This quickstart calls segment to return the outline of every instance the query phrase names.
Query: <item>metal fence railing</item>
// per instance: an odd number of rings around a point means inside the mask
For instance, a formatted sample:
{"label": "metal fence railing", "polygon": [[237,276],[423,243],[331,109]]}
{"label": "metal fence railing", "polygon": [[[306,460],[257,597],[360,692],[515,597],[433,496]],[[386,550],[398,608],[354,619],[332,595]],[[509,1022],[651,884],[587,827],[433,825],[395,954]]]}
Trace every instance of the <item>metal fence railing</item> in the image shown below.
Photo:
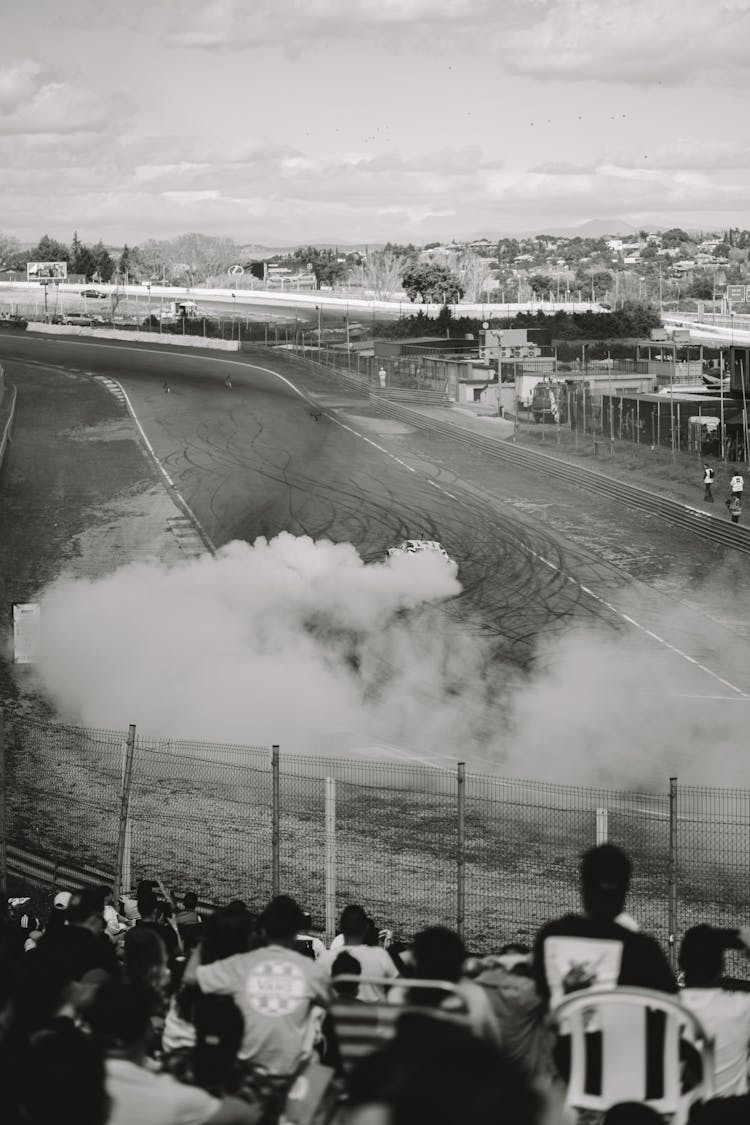
{"label": "metal fence railing", "polygon": [[[148,739],[135,732],[96,731],[14,717],[7,719],[2,743],[7,793],[0,822],[8,825],[3,856],[22,855],[25,848],[50,858],[47,871],[114,871],[122,885],[157,874],[180,890],[195,889],[202,900],[219,903],[237,897],[258,906],[279,890],[296,896],[330,934],[343,904],[358,900],[399,935],[408,936],[425,924],[445,924],[461,929],[471,950],[487,951],[509,940],[530,940],[544,921],[578,907],[578,860],[585,849],[608,838],[626,849],[635,864],[629,911],[667,947],[689,926],[701,922],[728,925],[744,922],[748,892],[750,791],[681,786],[672,778],[662,793],[630,792],[549,784],[440,768],[373,761],[286,755],[277,749]],[[64,874],[48,876],[64,886]]]}

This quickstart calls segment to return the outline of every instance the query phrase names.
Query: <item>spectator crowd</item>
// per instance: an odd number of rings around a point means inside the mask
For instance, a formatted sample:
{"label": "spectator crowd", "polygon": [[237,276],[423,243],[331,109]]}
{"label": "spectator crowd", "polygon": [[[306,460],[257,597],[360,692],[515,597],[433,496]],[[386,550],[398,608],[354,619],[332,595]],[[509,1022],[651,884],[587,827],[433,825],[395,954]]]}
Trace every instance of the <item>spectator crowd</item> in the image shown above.
{"label": "spectator crowd", "polygon": [[[599,995],[644,990],[651,1003],[644,1040],[647,1061],[642,1089],[633,1077],[631,1096],[607,1105],[606,1024],[589,1015],[584,1040],[586,1096],[602,1100],[598,1117],[608,1125],[627,1125],[660,1120],[656,1107],[672,1066],[682,1091],[698,1091],[689,1112],[696,1125],[749,1121],[750,991],[725,976],[725,950],[750,951],[750,930],[697,925],[682,935],[676,975],[660,946],[625,910],[631,875],[631,861],[616,845],[603,844],[585,853],[581,866],[581,910],[544,924],[531,949],[511,942],[490,955],[472,955],[454,930],[428,925],[405,944],[375,922],[361,904],[346,905],[330,949],[312,930],[311,919],[292,898],[279,894],[258,914],[241,899],[204,911],[193,891],[177,899],[159,880],[146,880],[116,902],[106,886],[56,893],[43,923],[30,912],[30,899],[4,899],[0,930],[0,1084],[3,1122],[9,1125],[44,1125],[61,1120],[83,1125],[398,1125],[570,1125],[581,1110],[565,1096],[579,1066],[573,1029],[556,1010],[582,991],[593,1005]],[[704,1054],[686,1040],[673,1055],[666,1050],[666,1022],[659,1023],[655,997],[670,998],[703,1034]],[[628,1089],[628,1048],[621,1059],[618,1090]]]}

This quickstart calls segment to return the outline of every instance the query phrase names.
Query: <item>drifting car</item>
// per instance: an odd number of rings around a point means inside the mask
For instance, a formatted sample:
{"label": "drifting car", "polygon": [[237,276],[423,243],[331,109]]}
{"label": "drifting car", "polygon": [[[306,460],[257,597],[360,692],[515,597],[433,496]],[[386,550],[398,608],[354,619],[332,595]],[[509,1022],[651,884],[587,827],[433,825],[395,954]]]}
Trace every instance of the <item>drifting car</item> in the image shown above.
{"label": "drifting car", "polygon": [[410,539],[404,541],[397,545],[388,549],[387,554],[387,558],[392,558],[400,556],[420,553],[425,552],[433,552],[442,555],[447,561],[456,565],[454,560],[450,557],[448,553],[440,542],[420,539]]}
{"label": "drifting car", "polygon": [[106,299],[107,296],[108,295],[95,289],[84,289],[80,294],[82,297],[94,299],[98,298],[102,299]]}

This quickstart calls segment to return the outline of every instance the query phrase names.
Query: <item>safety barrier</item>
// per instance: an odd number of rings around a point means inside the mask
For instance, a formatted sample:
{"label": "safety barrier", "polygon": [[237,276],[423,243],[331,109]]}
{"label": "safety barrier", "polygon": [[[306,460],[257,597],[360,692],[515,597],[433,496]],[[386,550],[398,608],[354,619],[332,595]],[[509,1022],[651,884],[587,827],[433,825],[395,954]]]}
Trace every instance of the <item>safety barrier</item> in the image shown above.
{"label": "safety barrier", "polygon": [[72,325],[62,325],[38,322],[29,326],[35,333],[98,338],[160,345],[231,351],[239,351],[239,341],[225,340],[202,336],[184,335],[177,333],[167,333],[104,329]]}
{"label": "safety barrier", "polygon": [[5,753],[8,783],[8,867],[45,887],[90,879],[111,884],[118,864],[131,866],[132,880],[158,875],[181,891],[194,889],[206,903],[240,897],[257,907],[279,890],[294,895],[328,931],[345,903],[362,900],[374,916],[403,936],[430,922],[461,929],[471,949],[488,950],[507,940],[529,940],[546,919],[578,907],[577,868],[582,851],[607,838],[628,850],[636,870],[629,910],[669,948],[684,929],[698,921],[729,925],[745,922],[750,791],[682,786],[673,778],[662,792],[629,792],[551,784],[471,772],[459,763],[454,769],[281,754],[281,750],[187,742],[58,725],[10,715],[6,725]]}

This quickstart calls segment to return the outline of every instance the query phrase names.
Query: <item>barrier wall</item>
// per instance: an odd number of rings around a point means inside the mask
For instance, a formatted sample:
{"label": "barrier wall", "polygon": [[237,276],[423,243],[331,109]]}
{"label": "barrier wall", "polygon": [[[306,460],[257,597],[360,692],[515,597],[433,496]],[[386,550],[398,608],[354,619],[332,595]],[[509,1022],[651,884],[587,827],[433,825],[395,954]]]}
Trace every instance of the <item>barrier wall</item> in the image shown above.
{"label": "barrier wall", "polygon": [[38,322],[30,325],[31,331],[47,334],[58,335],[94,337],[98,339],[109,339],[158,345],[234,351],[239,351],[239,342],[204,337],[154,332],[124,331],[113,329],[101,329],[71,325],[57,325]]}

